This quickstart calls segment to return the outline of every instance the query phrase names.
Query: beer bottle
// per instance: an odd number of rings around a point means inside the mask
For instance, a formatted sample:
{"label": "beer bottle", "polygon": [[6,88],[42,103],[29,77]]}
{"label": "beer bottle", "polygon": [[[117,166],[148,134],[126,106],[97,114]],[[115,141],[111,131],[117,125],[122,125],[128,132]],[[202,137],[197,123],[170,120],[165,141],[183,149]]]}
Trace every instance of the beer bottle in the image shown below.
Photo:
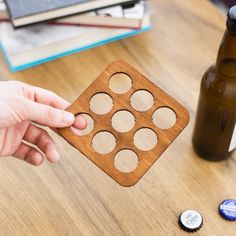
{"label": "beer bottle", "polygon": [[236,5],[229,9],[227,17],[226,29],[218,52],[216,63],[209,68],[204,74],[201,82],[199,99],[195,124],[193,135],[193,145],[197,153],[205,159],[212,161],[218,161],[227,159],[236,147]]}

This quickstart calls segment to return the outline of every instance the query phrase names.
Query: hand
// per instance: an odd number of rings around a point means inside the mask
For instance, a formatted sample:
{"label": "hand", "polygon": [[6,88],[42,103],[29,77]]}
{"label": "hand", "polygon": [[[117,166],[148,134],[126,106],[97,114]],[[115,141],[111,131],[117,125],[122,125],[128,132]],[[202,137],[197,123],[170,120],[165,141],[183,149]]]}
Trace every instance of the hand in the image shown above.
{"label": "hand", "polygon": [[55,163],[60,157],[53,140],[46,131],[32,123],[33,122],[42,125],[54,128],[58,128],[67,127],[72,125],[79,129],[83,129],[86,127],[86,123],[82,116],[78,116],[76,117],[71,113],[64,111],[70,104],[62,98],[51,92],[40,88],[31,86],[21,82],[12,81],[8,82],[0,82],[0,156],[12,156],[25,161],[33,165],[40,165],[43,161],[45,156],[50,162]]}

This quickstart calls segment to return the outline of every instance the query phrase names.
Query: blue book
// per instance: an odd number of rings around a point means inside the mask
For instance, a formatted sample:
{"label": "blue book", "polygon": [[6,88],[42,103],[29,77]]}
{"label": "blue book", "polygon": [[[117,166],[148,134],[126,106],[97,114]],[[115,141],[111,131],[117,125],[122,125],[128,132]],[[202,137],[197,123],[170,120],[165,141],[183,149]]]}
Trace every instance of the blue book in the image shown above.
{"label": "blue book", "polygon": [[35,66],[65,56],[102,45],[108,43],[127,37],[136,35],[151,29],[151,16],[147,13],[144,17],[141,29],[137,30],[129,29],[119,29],[95,27],[69,26],[63,26],[43,24],[35,25],[30,27],[14,30],[10,23],[4,22],[0,24],[0,47],[8,63],[10,70],[14,72]]}

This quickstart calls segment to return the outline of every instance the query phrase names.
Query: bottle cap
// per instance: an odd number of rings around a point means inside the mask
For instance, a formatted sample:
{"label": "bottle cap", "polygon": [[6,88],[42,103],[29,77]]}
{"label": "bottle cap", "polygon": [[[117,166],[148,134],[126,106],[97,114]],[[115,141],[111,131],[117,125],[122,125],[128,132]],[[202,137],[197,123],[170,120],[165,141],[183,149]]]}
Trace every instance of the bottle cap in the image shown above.
{"label": "bottle cap", "polygon": [[227,17],[228,15],[227,20],[227,24],[226,22],[227,28],[233,35],[236,35],[236,4],[235,6],[231,7],[228,12]]}
{"label": "bottle cap", "polygon": [[232,19],[236,20],[236,5],[234,6],[229,9],[228,16],[231,20]]}
{"label": "bottle cap", "polygon": [[228,200],[224,200],[220,205],[219,208],[219,212],[220,214],[225,220],[234,221],[236,220],[236,200],[232,199],[226,199]]}
{"label": "bottle cap", "polygon": [[198,211],[190,209],[191,210],[187,210],[183,212],[182,212],[179,218],[179,224],[182,229],[188,232],[194,232],[198,230],[202,227],[203,223],[203,218],[201,214]]}

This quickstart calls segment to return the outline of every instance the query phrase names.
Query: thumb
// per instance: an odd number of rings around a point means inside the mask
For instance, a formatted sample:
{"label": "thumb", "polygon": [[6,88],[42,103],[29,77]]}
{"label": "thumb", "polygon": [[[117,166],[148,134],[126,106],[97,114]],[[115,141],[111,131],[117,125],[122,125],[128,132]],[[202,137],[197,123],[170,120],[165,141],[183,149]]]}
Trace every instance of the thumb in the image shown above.
{"label": "thumb", "polygon": [[71,126],[73,124],[75,120],[75,116],[71,113],[66,111],[54,108],[48,105],[46,105],[31,101],[26,99],[24,102],[25,109],[26,107],[25,118],[26,120],[30,120],[39,124],[42,125],[50,127],[59,128]]}

